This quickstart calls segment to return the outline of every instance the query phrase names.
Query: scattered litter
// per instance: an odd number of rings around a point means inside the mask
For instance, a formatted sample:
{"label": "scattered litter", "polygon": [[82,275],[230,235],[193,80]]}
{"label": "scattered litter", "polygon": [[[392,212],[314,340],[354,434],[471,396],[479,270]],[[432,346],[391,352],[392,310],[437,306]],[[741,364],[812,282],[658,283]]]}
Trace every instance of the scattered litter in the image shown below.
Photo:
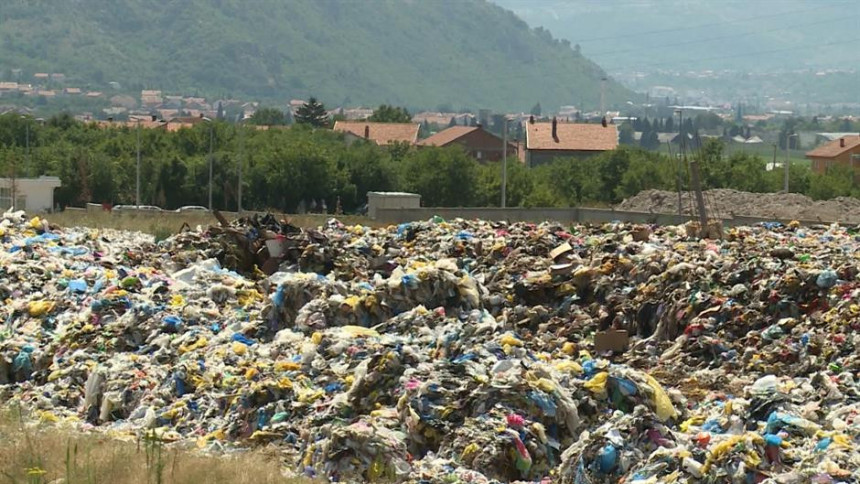
{"label": "scattered litter", "polygon": [[38,412],[44,421],[66,421],[121,437],[155,429],[165,441],[192,441],[206,451],[258,445],[275,445],[293,474],[346,482],[665,482],[853,482],[860,479],[860,388],[857,383],[860,297],[856,259],[860,235],[854,228],[771,224],[728,229],[723,240],[692,240],[685,228],[614,224],[592,227],[434,219],[381,229],[344,225],[333,219],[318,230],[302,230],[270,215],[183,232],[159,242],[141,234],[80,228],[60,229],[7,212],[2,222],[2,329],[0,333],[0,392],[7,401]]}

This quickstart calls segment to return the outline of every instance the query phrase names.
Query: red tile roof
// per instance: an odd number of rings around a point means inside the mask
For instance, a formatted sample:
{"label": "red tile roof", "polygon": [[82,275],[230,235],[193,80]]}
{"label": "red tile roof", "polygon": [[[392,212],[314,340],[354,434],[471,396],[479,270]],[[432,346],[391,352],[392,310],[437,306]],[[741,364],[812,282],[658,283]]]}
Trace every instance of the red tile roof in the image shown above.
{"label": "red tile roof", "polygon": [[557,123],[557,136],[554,140],[552,133],[552,123],[548,122],[533,123],[524,123],[526,134],[526,149],[531,150],[589,151],[603,151],[615,149],[618,145],[618,133],[615,124],[604,127],[600,124],[570,123]]}
{"label": "red tile roof", "polygon": [[[853,136],[843,136],[839,138],[818,147],[813,150],[806,153],[806,157],[829,158],[834,158],[849,150],[853,149],[860,146],[860,135],[855,135]],[[844,138],[844,148],[840,144]]]}
{"label": "red tile roof", "polygon": [[349,133],[360,138],[364,138],[367,127],[368,138],[380,145],[386,145],[396,142],[405,142],[411,144],[417,143],[419,124],[405,123],[386,123],[337,121],[334,127],[334,131]]}
{"label": "red tile roof", "polygon": [[454,126],[443,130],[417,143],[422,146],[445,146],[470,133],[480,128],[477,127],[462,126]]}

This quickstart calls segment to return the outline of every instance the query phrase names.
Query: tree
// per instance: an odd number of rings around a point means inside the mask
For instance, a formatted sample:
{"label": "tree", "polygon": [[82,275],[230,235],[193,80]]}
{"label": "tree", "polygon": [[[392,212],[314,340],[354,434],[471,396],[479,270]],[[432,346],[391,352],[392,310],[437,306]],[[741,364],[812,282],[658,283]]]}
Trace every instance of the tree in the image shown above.
{"label": "tree", "polygon": [[249,122],[255,125],[270,126],[287,125],[287,119],[285,113],[277,108],[265,107],[257,110],[250,118]]}
{"label": "tree", "polygon": [[410,151],[403,159],[400,165],[405,187],[408,191],[421,194],[423,204],[430,206],[472,206],[478,193],[475,189],[478,184],[479,174],[478,163],[459,147],[428,147],[423,149]]}
{"label": "tree", "polygon": [[296,123],[300,124],[304,124],[316,127],[324,127],[328,125],[329,121],[329,116],[323,104],[318,101],[315,97],[312,97],[298,109],[295,116]]}
{"label": "tree", "polygon": [[411,123],[411,116],[405,108],[392,106],[383,104],[377,108],[374,112],[367,120],[371,122],[388,123]]}
{"label": "tree", "polygon": [[665,119],[664,128],[664,132],[671,133],[675,132],[674,131],[674,118],[672,117],[668,117]]}
{"label": "tree", "polygon": [[539,117],[542,115],[542,108],[540,102],[538,102],[531,108],[530,113],[530,114],[534,116]]}
{"label": "tree", "polygon": [[633,128],[630,123],[623,123],[619,129],[619,143],[626,145],[631,145],[635,143],[634,134]]}

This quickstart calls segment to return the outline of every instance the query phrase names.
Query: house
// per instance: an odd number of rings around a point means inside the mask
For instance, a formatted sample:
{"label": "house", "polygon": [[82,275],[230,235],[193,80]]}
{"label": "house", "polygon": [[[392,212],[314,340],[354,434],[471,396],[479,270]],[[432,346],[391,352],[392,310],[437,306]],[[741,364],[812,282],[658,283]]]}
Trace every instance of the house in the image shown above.
{"label": "house", "polygon": [[860,172],[860,135],[855,134],[851,135],[846,135],[818,147],[806,153],[806,157],[811,160],[812,169],[814,173],[822,174],[826,172],[829,167],[838,164],[852,167],[858,175]]}
{"label": "house", "polygon": [[79,88],[70,87],[64,89],[64,93],[68,95],[78,95],[82,94],[82,90]]}
{"label": "house", "polygon": [[35,73],[33,76],[34,78],[39,80],[46,81],[51,77],[48,73]]}
{"label": "house", "polygon": [[0,92],[11,91],[17,91],[19,86],[17,82],[0,82]]}
{"label": "house", "polygon": [[[435,146],[439,147],[450,146],[460,146],[474,158],[480,161],[500,161],[503,157],[503,139],[487,131],[480,126],[475,127],[467,126],[452,126],[419,142],[417,146]],[[507,154],[512,160],[517,158],[517,144],[507,142]]]}
{"label": "house", "polygon": [[63,82],[65,79],[65,74],[61,73],[52,73],[51,75],[51,79],[56,82]]}
{"label": "house", "polygon": [[615,125],[609,125],[581,123],[559,123],[555,118],[550,122],[535,122],[532,117],[525,125],[525,156],[527,166],[533,166],[550,162],[555,158],[568,157],[584,158],[617,148],[618,144],[618,131]]}
{"label": "house", "polygon": [[349,142],[358,139],[365,139],[370,140],[381,146],[386,146],[396,142],[407,143],[411,145],[417,142],[420,124],[404,123],[385,123],[336,121],[333,131],[346,133]]}
{"label": "house", "polygon": [[141,104],[145,106],[157,106],[162,104],[163,100],[162,96],[161,91],[155,90],[143,90],[141,93]]}
{"label": "house", "polygon": [[189,116],[187,117],[179,117],[170,119],[167,123],[167,130],[171,132],[186,128],[191,128],[196,125],[202,123],[207,122],[206,118],[199,116]]}
{"label": "house", "polygon": [[87,91],[86,97],[91,98],[98,98],[103,96],[103,93],[99,91],[89,91],[88,93]]}
{"label": "house", "polygon": [[42,176],[37,178],[0,178],[0,208],[5,210],[12,206],[13,196],[15,200],[15,209],[24,210],[30,213],[38,213],[50,211],[54,208],[54,189],[61,187],[60,178],[53,176]]}

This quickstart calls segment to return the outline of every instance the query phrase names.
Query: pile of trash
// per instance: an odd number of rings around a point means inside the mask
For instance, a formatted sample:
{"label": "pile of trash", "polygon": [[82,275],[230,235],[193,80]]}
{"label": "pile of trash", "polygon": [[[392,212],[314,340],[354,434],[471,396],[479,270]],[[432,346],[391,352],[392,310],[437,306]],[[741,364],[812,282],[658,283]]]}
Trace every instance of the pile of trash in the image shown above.
{"label": "pile of trash", "polygon": [[[719,217],[745,216],[762,217],[771,217],[776,219],[852,223],[860,223],[860,199],[849,197],[838,197],[828,200],[814,200],[808,196],[796,193],[755,193],[729,189],[711,189],[703,192],[710,212]],[[694,215],[695,200],[692,192],[682,192],[679,210],[678,193],[664,190],[645,190],[621,202],[615,209],[628,211]]]}
{"label": "pile of trash", "polygon": [[0,335],[0,397],[44,421],[67,423],[121,437],[153,432],[166,441],[193,442],[206,452],[267,445],[280,450],[284,467],[294,474],[337,481],[646,483],[669,482],[852,482],[860,479],[860,412],[859,359],[860,291],[856,261],[860,235],[854,228],[771,224],[728,229],[723,240],[690,239],[687,228],[619,224],[576,226],[435,219],[379,229],[344,225],[334,220],[311,232],[268,216],[188,230],[160,242],[139,233],[53,227],[44,220],[8,212],[0,223],[3,319]]}

